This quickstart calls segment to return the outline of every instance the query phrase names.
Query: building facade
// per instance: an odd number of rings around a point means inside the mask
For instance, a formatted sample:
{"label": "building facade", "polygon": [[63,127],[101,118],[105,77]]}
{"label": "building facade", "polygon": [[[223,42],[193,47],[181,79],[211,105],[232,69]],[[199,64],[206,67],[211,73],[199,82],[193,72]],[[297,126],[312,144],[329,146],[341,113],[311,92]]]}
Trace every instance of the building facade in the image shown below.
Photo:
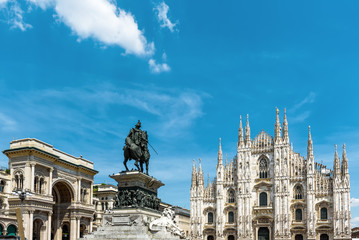
{"label": "building facade", "polygon": [[12,194],[15,192],[26,191],[32,193],[23,202],[23,221],[25,236],[28,240],[74,240],[91,231],[95,209],[93,203],[93,180],[94,176],[97,172],[93,167],[93,163],[81,157],[75,157],[56,149],[52,146],[36,139],[22,139],[11,141],[10,148],[2,152],[9,158],[9,166],[8,171],[0,171],[0,201],[1,205],[0,224],[0,231],[1,235],[18,235],[18,226],[15,215],[15,209],[21,207],[21,202],[18,196]]}
{"label": "building facade", "polygon": [[278,110],[277,108],[274,138],[262,130],[253,140],[251,137],[248,115],[245,129],[242,128],[242,119],[240,123],[236,155],[233,160],[224,164],[220,140],[219,145],[216,178],[205,186],[203,172],[199,163],[198,171],[194,162],[192,174],[192,181],[190,193],[191,207],[191,237],[195,240],[232,240],[236,239],[251,240],[270,240],[274,239],[293,240],[309,239],[314,240],[351,239],[350,182],[348,163],[344,144],[341,162],[338,156],[337,147],[335,146],[333,171],[323,165],[315,162],[310,127],[309,131],[306,158],[294,152],[289,140],[288,125],[285,112],[283,124],[280,123]]}

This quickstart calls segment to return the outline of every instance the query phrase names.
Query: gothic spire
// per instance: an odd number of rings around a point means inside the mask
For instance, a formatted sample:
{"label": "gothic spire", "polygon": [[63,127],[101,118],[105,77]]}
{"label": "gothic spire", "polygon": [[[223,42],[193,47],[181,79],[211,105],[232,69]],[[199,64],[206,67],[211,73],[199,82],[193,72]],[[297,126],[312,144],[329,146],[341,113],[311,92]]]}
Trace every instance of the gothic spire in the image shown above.
{"label": "gothic spire", "polygon": [[338,157],[337,146],[335,143],[335,149],[334,164],[334,177],[339,176],[340,174],[340,161]]}
{"label": "gothic spire", "polygon": [[247,113],[247,120],[245,130],[245,142],[246,144],[250,142],[251,141],[250,134],[249,118],[249,116]]}
{"label": "gothic spire", "polygon": [[279,119],[279,110],[280,109],[276,108],[276,116],[275,131],[275,138],[276,140],[280,138],[281,136],[281,125]]}
{"label": "gothic spire", "polygon": [[198,184],[204,186],[204,180],[203,173],[201,165],[201,159],[199,159],[199,163],[198,178]]}
{"label": "gothic spire", "polygon": [[311,136],[311,130],[309,125],[308,130],[309,130],[308,137],[307,153],[307,160],[308,160],[312,157],[314,156],[313,151],[313,144]]}
{"label": "gothic spire", "polygon": [[284,107],[284,113],[283,128],[283,140],[288,143],[289,143],[289,137],[288,128],[288,124],[286,114],[286,110]]}
{"label": "gothic spire", "polygon": [[195,164],[195,160],[193,158],[193,162],[192,177],[192,182],[191,186],[192,188],[196,186],[197,184],[197,169]]}
{"label": "gothic spire", "polygon": [[218,158],[218,165],[222,165],[223,163],[223,157],[221,143],[221,138],[219,138],[219,143]]}
{"label": "gothic spire", "polygon": [[238,148],[243,142],[243,132],[242,121],[242,117],[240,116],[239,130],[238,133]]}
{"label": "gothic spire", "polygon": [[342,161],[341,172],[342,170],[342,176],[346,176],[344,175],[348,174],[348,161],[346,153],[345,144],[343,144],[343,148]]}

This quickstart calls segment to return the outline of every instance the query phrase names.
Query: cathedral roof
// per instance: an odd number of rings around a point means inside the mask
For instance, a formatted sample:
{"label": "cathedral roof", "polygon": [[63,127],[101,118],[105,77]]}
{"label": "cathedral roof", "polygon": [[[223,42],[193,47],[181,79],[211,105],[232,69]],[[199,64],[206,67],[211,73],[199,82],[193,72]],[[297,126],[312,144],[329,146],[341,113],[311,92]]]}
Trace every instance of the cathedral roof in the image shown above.
{"label": "cathedral roof", "polygon": [[254,139],[252,142],[252,151],[255,152],[264,152],[271,151],[273,148],[274,143],[273,141],[273,137],[265,131],[263,129]]}

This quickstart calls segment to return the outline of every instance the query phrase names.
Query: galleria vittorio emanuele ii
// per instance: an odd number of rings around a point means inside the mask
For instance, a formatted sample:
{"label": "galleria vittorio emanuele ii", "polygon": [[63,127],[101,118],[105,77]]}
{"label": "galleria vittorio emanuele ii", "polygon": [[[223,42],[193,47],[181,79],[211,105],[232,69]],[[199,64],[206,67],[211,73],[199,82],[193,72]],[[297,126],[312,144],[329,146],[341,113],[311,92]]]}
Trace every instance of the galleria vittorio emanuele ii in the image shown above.
{"label": "galleria vittorio emanuele ii", "polygon": [[350,179],[345,145],[343,145],[341,161],[338,155],[337,146],[333,147],[333,170],[315,161],[311,131],[309,126],[306,158],[293,151],[290,142],[287,118],[284,111],[283,125],[280,122],[277,108],[274,137],[263,130],[252,139],[248,115],[245,130],[240,120],[236,158],[224,162],[220,138],[219,146],[216,177],[205,185],[204,174],[200,162],[198,168],[193,164],[191,192],[191,239],[216,240],[252,239],[259,240],[281,239],[292,240],[314,239],[318,240],[341,239],[351,239]]}

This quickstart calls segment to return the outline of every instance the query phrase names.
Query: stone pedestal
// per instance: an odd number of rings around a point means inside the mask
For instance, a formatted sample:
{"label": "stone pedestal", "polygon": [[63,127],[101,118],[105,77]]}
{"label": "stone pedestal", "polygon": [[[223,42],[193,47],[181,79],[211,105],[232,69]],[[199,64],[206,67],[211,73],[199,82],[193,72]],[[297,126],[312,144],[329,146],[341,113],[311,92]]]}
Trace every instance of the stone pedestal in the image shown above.
{"label": "stone pedestal", "polygon": [[148,209],[159,210],[159,206],[161,201],[157,196],[157,192],[160,187],[165,185],[162,182],[152,177],[140,172],[136,171],[129,172],[123,172],[109,176],[118,182],[118,192],[116,201],[115,205],[115,209],[122,209],[135,208]]}
{"label": "stone pedestal", "polygon": [[90,239],[103,240],[107,239],[118,240],[122,239],[145,240],[171,240],[184,239],[182,232],[175,224],[173,220],[174,214],[173,210],[169,210],[164,214],[159,211],[160,200],[157,196],[157,192],[160,187],[165,185],[160,181],[139,171],[133,171],[129,172],[123,172],[109,176],[118,182],[118,193],[114,209],[108,212],[103,214],[102,225],[97,231],[85,236],[83,239]]}

